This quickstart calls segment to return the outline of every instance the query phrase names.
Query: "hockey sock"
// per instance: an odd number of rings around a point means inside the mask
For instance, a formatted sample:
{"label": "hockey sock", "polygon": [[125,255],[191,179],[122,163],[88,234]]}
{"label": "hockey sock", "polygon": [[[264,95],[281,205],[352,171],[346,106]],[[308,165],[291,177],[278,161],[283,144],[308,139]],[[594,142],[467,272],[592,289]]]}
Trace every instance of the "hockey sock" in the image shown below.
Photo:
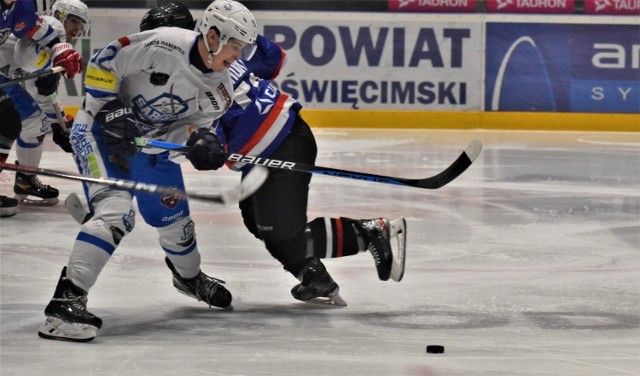
{"label": "hockey sock", "polygon": [[311,257],[328,258],[335,258],[353,255],[366,250],[364,232],[360,224],[356,221],[352,219],[343,217],[337,218],[328,218],[324,217],[315,219],[308,224],[306,230],[308,241],[307,256]]}
{"label": "hockey sock", "polygon": [[16,144],[16,156],[19,164],[29,166],[39,166],[41,160],[43,149],[43,144],[40,142],[34,144],[26,143],[19,138]]}

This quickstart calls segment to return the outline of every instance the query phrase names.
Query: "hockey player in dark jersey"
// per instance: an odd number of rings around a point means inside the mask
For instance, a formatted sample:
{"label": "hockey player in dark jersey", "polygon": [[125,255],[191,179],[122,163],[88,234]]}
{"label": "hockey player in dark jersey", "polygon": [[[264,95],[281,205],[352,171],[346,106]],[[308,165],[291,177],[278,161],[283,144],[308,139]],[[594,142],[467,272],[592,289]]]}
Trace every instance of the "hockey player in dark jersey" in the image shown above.
{"label": "hockey player in dark jersey", "polygon": [[[82,61],[79,53],[72,49],[70,43],[62,42],[51,26],[35,13],[35,8],[32,0],[1,0],[0,4],[2,12],[0,16],[0,53],[4,56],[8,54],[13,55],[13,46],[5,43],[11,34],[20,39],[27,38],[31,39],[43,48],[47,49],[52,58],[54,66],[65,67],[65,76],[72,78],[78,73],[82,71]],[[20,116],[12,99],[0,88],[0,118],[4,120],[0,128],[0,162],[6,162],[10,150],[21,130],[21,123]],[[16,215],[17,200],[0,195],[0,217]]]}
{"label": "hockey player in dark jersey", "polygon": [[[350,256],[367,250],[372,254],[380,279],[400,281],[404,272],[406,233],[406,221],[402,218],[393,221],[383,218],[359,220],[347,218],[317,218],[307,223],[307,208],[310,174],[272,169],[267,180],[255,194],[239,204],[244,222],[251,233],[264,242],[267,249],[300,283],[290,290],[294,298],[303,301],[317,301],[343,305],[347,303],[340,297],[338,284],[331,277],[320,259]],[[233,105],[221,118],[217,128],[217,133],[230,152],[307,164],[314,164],[318,152],[315,139],[309,127],[300,114],[301,103],[281,92],[269,81],[277,76],[285,58],[285,52],[276,44],[258,34],[256,52],[250,60],[240,60],[233,63],[230,69],[234,84],[235,98]],[[153,9],[146,14],[141,24],[141,30],[162,26],[192,27],[189,22],[177,22],[191,18],[188,8],[179,2],[172,2]],[[227,161],[227,167],[247,173],[253,166]],[[393,248],[390,241],[397,237],[397,246]]]}

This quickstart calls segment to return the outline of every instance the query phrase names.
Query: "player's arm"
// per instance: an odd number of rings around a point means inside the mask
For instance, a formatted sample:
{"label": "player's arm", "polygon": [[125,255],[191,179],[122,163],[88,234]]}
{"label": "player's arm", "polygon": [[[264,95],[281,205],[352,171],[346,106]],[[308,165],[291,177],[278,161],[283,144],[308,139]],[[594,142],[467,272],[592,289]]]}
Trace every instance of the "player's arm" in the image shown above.
{"label": "player's arm", "polygon": [[251,72],[258,78],[270,80],[274,79],[279,75],[281,67],[286,63],[286,54],[282,48],[276,43],[260,35],[259,34],[256,41],[257,47],[256,51],[251,59],[244,62],[250,72]]}

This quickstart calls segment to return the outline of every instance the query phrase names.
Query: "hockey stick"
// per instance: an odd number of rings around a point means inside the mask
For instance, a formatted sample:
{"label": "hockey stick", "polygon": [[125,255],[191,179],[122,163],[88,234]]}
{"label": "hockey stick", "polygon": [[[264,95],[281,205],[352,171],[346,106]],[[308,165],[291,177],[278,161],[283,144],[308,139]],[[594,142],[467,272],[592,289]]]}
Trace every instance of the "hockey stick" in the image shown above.
{"label": "hockey stick", "polygon": [[23,76],[19,77],[0,83],[0,89],[9,86],[25,81],[57,73],[61,73],[65,70],[64,67],[54,67],[52,68],[33,73],[27,74]]}
{"label": "hockey stick", "polygon": [[239,185],[220,193],[211,193],[213,194],[187,192],[173,188],[122,179],[118,179],[98,178],[60,171],[46,169],[30,166],[0,163],[0,169],[48,176],[65,179],[105,185],[120,189],[151,193],[162,195],[170,195],[179,200],[190,199],[199,200],[224,204],[232,204],[241,201],[255,192],[264,182],[268,175],[268,171],[264,168],[257,172],[253,175],[249,174],[243,179]]}
{"label": "hockey stick", "polygon": [[[227,161],[252,164],[259,166],[326,175],[359,180],[428,189],[437,189],[451,182],[464,172],[473,162],[481,152],[482,144],[479,140],[472,140],[462,154],[450,165],[444,170],[433,176],[420,179],[414,179],[379,175],[360,172],[305,164],[273,159],[255,157],[238,154],[228,154]],[[140,138],[135,138],[136,145],[140,147],[149,147],[180,152],[187,152],[190,147],[178,144]]]}

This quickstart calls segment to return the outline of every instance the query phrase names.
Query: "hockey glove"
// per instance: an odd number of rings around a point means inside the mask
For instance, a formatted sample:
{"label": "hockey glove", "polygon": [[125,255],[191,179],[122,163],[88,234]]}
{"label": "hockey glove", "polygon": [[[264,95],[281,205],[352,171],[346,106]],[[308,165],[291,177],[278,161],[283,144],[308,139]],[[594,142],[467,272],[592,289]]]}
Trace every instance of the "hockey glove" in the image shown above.
{"label": "hockey glove", "polygon": [[57,90],[60,78],[60,74],[52,74],[40,77],[35,81],[35,85],[37,89],[38,94],[45,96],[49,96],[55,93]]}
{"label": "hockey glove", "polygon": [[225,151],[217,135],[211,132],[207,129],[201,128],[191,133],[189,138],[185,144],[190,147],[190,149],[185,156],[197,170],[215,170],[223,166],[226,160]]}
{"label": "hockey glove", "polygon": [[105,104],[95,117],[95,121],[101,125],[104,144],[109,148],[112,153],[126,158],[134,155],[137,151],[135,144],[135,137],[139,137],[140,134],[136,126],[136,119],[131,109],[125,106],[121,100],[117,98]]}
{"label": "hockey glove", "polygon": [[60,43],[53,45],[50,52],[53,57],[53,65],[65,68],[65,77],[72,78],[78,73],[82,72],[83,68],[82,60],[80,54],[72,48],[72,46],[68,43]]}
{"label": "hockey glove", "polygon": [[51,124],[53,135],[53,141],[63,150],[68,153],[73,153],[69,138],[74,119],[71,115],[66,115],[65,123],[66,124],[62,125],[56,122]]}

